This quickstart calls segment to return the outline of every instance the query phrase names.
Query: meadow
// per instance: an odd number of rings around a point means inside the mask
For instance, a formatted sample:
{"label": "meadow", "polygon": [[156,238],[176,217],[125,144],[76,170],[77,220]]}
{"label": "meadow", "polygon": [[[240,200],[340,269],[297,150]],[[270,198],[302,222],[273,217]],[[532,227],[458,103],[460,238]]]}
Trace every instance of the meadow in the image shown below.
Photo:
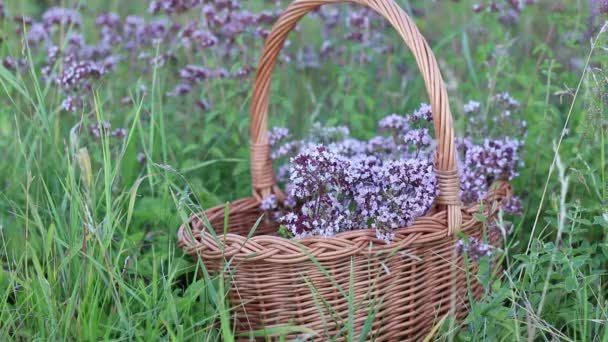
{"label": "meadow", "polygon": [[[177,228],[194,213],[252,194],[249,167],[249,107],[256,64],[267,32],[288,1],[144,1],[0,0],[0,340],[161,340],[230,341],[235,339],[223,282],[177,248]],[[497,257],[502,269],[500,278],[483,268],[476,276],[488,291],[464,321],[439,325],[436,340],[479,341],[608,341],[608,3],[603,0],[565,0],[445,1],[397,0],[412,17],[436,54],[448,91],[456,127],[461,131],[480,126],[500,131],[508,128],[495,126],[490,105],[482,122],[471,122],[463,106],[472,100],[488,106],[497,94],[507,93],[519,102],[521,115],[528,125],[519,173],[512,186],[522,200],[523,215],[511,218],[513,230]],[[273,78],[269,115],[271,125],[289,127],[298,137],[306,134],[317,121],[329,126],[346,125],[354,137],[372,138],[377,121],[392,113],[410,113],[428,98],[413,57],[388,23],[355,5],[334,5],[306,17],[289,39]]]}

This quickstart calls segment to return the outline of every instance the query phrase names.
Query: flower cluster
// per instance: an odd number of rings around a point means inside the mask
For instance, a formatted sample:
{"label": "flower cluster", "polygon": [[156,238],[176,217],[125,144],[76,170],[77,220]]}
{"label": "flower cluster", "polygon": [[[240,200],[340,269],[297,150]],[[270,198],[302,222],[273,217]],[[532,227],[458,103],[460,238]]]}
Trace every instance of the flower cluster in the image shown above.
{"label": "flower cluster", "polygon": [[[464,111],[469,119],[467,128],[464,137],[457,138],[457,148],[459,152],[459,165],[461,181],[461,200],[466,204],[477,202],[485,197],[493,182],[500,180],[511,180],[518,176],[517,169],[523,167],[523,161],[519,155],[522,149],[524,141],[527,135],[527,123],[518,116],[521,107],[520,103],[508,93],[501,93],[494,96],[485,111],[482,105],[475,101],[470,101],[464,105]],[[510,206],[510,210],[505,208],[505,211],[515,214],[522,212],[514,206]],[[486,124],[490,119],[494,123],[491,125]]]}
{"label": "flower cluster", "polygon": [[520,15],[526,6],[536,5],[540,0],[509,0],[504,2],[493,1],[477,3],[472,6],[472,10],[477,13],[488,12],[498,15],[498,21],[505,26],[515,26],[519,21]]}
{"label": "flower cluster", "polygon": [[491,246],[480,241],[474,237],[470,237],[467,239],[462,239],[457,242],[457,248],[459,253],[466,252],[472,260],[477,260],[482,257],[486,256],[488,257],[492,256],[492,246]]}
{"label": "flower cluster", "polygon": [[483,144],[474,144],[470,139],[464,138],[460,140],[459,149],[464,152],[464,157],[460,163],[461,177],[461,198],[464,203],[474,203],[484,198],[492,183],[498,180],[511,180],[518,175],[516,169],[521,164],[518,153],[521,148],[521,142],[514,138],[506,138],[498,139],[484,139]]}
{"label": "flower cluster", "polygon": [[89,126],[89,132],[94,138],[99,139],[102,135],[109,135],[116,138],[120,139],[124,139],[127,135],[127,130],[124,128],[118,128],[111,131],[111,124],[108,122],[100,123],[94,123]]}
{"label": "flower cluster", "polygon": [[[266,198],[260,207],[285,226],[297,237],[312,235],[330,236],[343,231],[365,228],[375,228],[378,238],[387,241],[391,241],[397,228],[408,226],[430,209],[438,191],[432,163],[435,141],[430,135],[432,112],[429,105],[424,104],[407,116],[392,114],[380,120],[377,126],[387,135],[379,135],[367,140],[352,139],[347,126],[325,127],[318,123],[313,124],[310,134],[303,140],[289,140],[291,134],[287,128],[275,127],[268,133],[268,140],[272,147],[272,159],[288,161],[277,169],[278,180],[286,185],[286,201],[281,204],[273,197]],[[494,182],[500,180],[511,180],[518,176],[517,168],[522,165],[519,155],[523,144],[521,140],[510,137],[489,137],[478,141],[470,136],[457,139],[458,149],[461,153],[459,164],[461,179],[461,199],[465,205],[477,203],[485,198]],[[506,92],[493,97],[495,105],[492,109],[498,113],[497,124],[520,125],[512,128],[525,133],[525,123],[514,118],[521,105]],[[522,215],[521,201],[515,197],[504,203],[503,209],[506,214]],[[470,100],[463,108],[473,118],[480,118],[482,111],[482,104]],[[490,252],[478,246],[475,252]]]}
{"label": "flower cluster", "polygon": [[[386,161],[372,156],[360,155],[354,158],[347,158],[322,145],[317,145],[291,159],[290,184],[287,195],[289,203],[300,203],[296,211],[292,210],[281,216],[278,221],[287,226],[296,237],[311,235],[331,236],[339,232],[365,227],[376,228],[378,238],[389,241],[393,239],[394,229],[410,225],[416,217],[423,215],[428,211],[436,195],[437,187],[430,161],[415,159],[391,160]],[[263,209],[268,208],[267,203],[262,203]]]}

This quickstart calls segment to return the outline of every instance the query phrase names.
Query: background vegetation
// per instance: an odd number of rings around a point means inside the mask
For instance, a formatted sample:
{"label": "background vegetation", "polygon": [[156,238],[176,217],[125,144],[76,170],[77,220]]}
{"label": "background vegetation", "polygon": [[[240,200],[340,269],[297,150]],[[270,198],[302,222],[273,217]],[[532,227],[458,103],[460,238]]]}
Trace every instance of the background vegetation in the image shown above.
{"label": "background vegetation", "polygon": [[[94,19],[106,10],[118,13],[123,21],[130,14],[184,25],[202,20],[201,8],[180,14],[151,14],[145,1],[24,1],[5,1],[0,21],[0,210],[0,334],[2,340],[77,340],[122,339],[214,340],[231,338],[227,308],[219,282],[198,278],[203,270],[176,248],[176,228],[194,212],[251,194],[248,167],[248,107],[253,68],[263,40],[253,32],[233,37],[231,48],[224,46],[225,32],[215,46],[206,49],[186,48],[169,29],[161,38],[138,42],[134,51],[122,52],[123,44],[110,48],[119,60],[113,69],[76,90],[83,103],[71,112],[64,102],[71,91],[42,75],[50,52],[27,37],[33,28],[14,16],[30,16],[37,21],[52,6],[77,8],[83,20],[80,29],[63,23],[53,34],[56,42],[67,44],[68,33],[77,29],[91,45],[100,42],[101,26]],[[489,3],[478,14],[472,1],[398,1],[412,15],[437,55],[449,90],[455,119],[461,128],[468,124],[462,108],[469,99],[485,103],[495,94],[506,91],[520,101],[529,126],[524,167],[514,186],[524,200],[525,215],[518,219],[501,259],[504,271],[502,279],[490,279],[484,271],[477,276],[492,291],[472,308],[470,316],[452,329],[446,322],[437,337],[461,340],[608,340],[607,274],[608,246],[608,170],[606,144],[608,133],[608,45],[605,31],[606,5],[603,1],[527,1],[521,9],[504,0],[494,12]],[[354,9],[339,5],[342,17],[333,31],[326,33],[327,20],[318,15],[307,18],[294,34],[274,78],[270,115],[274,125],[284,125],[301,134],[315,121],[348,125],[354,136],[370,137],[378,119],[391,113],[406,113],[427,99],[412,57],[389,28],[375,20],[366,33],[378,32],[382,37],[358,42],[347,19]],[[179,71],[191,63],[226,72],[226,77],[208,76],[190,82],[191,92],[175,97],[175,86],[185,82]],[[256,13],[284,8],[288,2],[245,1],[240,5]],[[329,55],[321,54],[328,39],[346,51]],[[111,134],[104,134],[103,122],[111,123]]]}

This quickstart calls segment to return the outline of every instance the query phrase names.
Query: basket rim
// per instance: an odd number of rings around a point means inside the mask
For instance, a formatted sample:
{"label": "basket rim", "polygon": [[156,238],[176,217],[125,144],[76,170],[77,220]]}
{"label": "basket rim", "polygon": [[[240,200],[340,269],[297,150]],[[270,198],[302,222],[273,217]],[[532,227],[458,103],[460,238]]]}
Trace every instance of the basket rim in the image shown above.
{"label": "basket rim", "polygon": [[[312,236],[297,239],[265,234],[255,235],[248,237],[237,233],[215,234],[209,233],[204,218],[209,211],[216,211],[208,220],[223,219],[225,204],[224,204],[193,215],[180,226],[178,233],[178,245],[189,255],[198,255],[207,260],[225,260],[233,258],[239,261],[257,261],[261,260],[279,263],[292,263],[307,260],[312,256],[319,261],[330,260],[362,253],[371,254],[387,254],[402,250],[407,247],[430,245],[453,238],[458,234],[446,235],[447,213],[445,209],[417,218],[411,226],[396,229],[394,239],[390,244],[378,239],[374,229],[360,229],[342,232],[330,237]],[[479,203],[461,208],[463,221],[460,231],[466,232],[476,227],[481,221],[476,218],[475,214],[481,213],[487,218],[493,218],[497,213],[501,203],[512,196],[511,184],[502,180],[494,184],[487,197]],[[232,213],[258,208],[260,199],[247,197],[228,204],[235,207]]]}

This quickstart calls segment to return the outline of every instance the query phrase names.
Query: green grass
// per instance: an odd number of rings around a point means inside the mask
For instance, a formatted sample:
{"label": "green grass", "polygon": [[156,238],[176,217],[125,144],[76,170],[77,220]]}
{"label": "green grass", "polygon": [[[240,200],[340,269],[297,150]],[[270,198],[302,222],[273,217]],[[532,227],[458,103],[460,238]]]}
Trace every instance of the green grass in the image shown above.
{"label": "green grass", "polygon": [[[140,73],[121,68],[94,87],[91,112],[67,113],[60,109],[61,98],[52,85],[41,80],[37,66],[45,56],[12,39],[0,45],[0,56],[25,54],[31,62],[26,71],[17,74],[0,67],[0,340],[162,340],[230,341],[236,339],[225,294],[229,284],[186,256],[176,246],[176,229],[194,212],[250,194],[248,162],[248,110],[251,81],[218,80],[205,85],[198,91],[178,100],[162,96],[175,85],[175,65]],[[491,15],[478,16],[470,12],[471,0],[437,5],[421,1],[401,1],[401,5],[423,7],[428,15],[415,19],[438,57],[448,87],[456,123],[461,128],[467,124],[461,105],[470,99],[486,102],[497,92],[507,91],[521,101],[529,127],[524,166],[513,188],[524,197],[525,216],[515,221],[516,228],[499,258],[504,270],[500,279],[491,275],[489,265],[482,263],[476,276],[491,292],[472,309],[465,322],[443,322],[436,338],[464,341],[493,340],[545,340],[608,341],[608,231],[608,165],[606,158],[608,76],[607,33],[596,33],[593,43],[570,44],[561,37],[585,25],[584,1],[569,1],[562,13],[534,7],[523,13],[517,27],[506,29]],[[402,47],[375,64],[362,66],[355,59],[342,66],[328,65],[318,71],[298,71],[292,63],[279,66],[274,76],[270,115],[272,124],[289,126],[301,134],[316,120],[348,124],[354,136],[367,137],[374,131],[374,121],[390,113],[409,111],[427,96],[411,55]],[[87,132],[88,124],[105,121],[130,130],[125,140],[92,138]],[[357,305],[352,297],[353,274],[348,288],[339,288],[351,310],[343,331],[349,340],[356,339],[352,319]],[[86,14],[111,9],[128,13],[145,13],[144,4],[122,8],[116,1],[86,9]],[[6,4],[13,13],[40,14],[43,2],[25,1]],[[311,24],[293,36],[294,44],[321,41],[318,28]],[[193,107],[191,101],[202,96],[214,99],[211,110],[204,112]],[[286,327],[273,331],[250,332],[254,336],[308,331],[299,327]],[[11,22],[0,23],[0,35],[13,31]],[[132,105],[121,105],[119,98],[128,95],[134,99]],[[145,166],[136,161],[139,151],[147,155]],[[86,22],[87,35],[93,36],[94,24]],[[572,61],[582,61],[582,68],[571,67]],[[147,86],[147,94],[139,94],[139,85]],[[217,56],[209,55],[209,63],[219,63]],[[193,62],[201,56],[183,56]],[[381,82],[374,76],[383,71]],[[404,74],[397,66],[406,65]]]}

